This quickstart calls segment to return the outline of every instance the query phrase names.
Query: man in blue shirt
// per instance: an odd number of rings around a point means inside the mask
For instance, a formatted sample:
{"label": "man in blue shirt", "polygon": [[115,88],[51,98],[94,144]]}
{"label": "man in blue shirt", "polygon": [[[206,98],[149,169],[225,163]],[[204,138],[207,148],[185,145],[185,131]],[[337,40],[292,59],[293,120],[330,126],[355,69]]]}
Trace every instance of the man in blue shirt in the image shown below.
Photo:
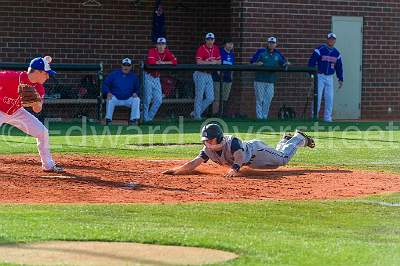
{"label": "man in blue shirt", "polygon": [[315,49],[308,62],[308,66],[313,67],[318,66],[318,114],[320,110],[320,106],[322,98],[322,94],[324,94],[325,104],[324,117],[324,121],[328,122],[332,122],[333,98],[333,75],[336,71],[336,75],[339,81],[339,90],[343,84],[343,72],[342,59],[340,53],[334,46],[336,42],[336,35],[333,33],[328,33],[327,40],[326,44],[322,45]]}
{"label": "man in blue shirt", "polygon": [[[257,119],[267,119],[271,102],[274,95],[274,84],[277,79],[277,74],[272,72],[267,72],[257,71],[255,75],[255,79],[254,83],[256,103],[256,115]],[[252,64],[262,65],[268,67],[283,67],[289,64],[285,57],[281,53],[277,48],[276,50],[277,42],[277,38],[272,36],[268,38],[267,43],[267,48],[258,49],[251,59]]]}
{"label": "man in blue shirt", "polygon": [[[222,88],[220,88],[221,83],[220,82],[221,72],[213,72],[213,75],[212,75],[214,83],[214,92],[215,100],[213,104],[213,114],[218,114],[219,110],[220,100],[220,94],[222,94],[223,108],[226,106],[226,102],[228,101],[232,85],[233,72],[229,71],[222,71]],[[230,65],[235,65],[235,58],[233,50],[234,45],[232,39],[227,39],[223,42],[224,46],[220,48],[221,60],[221,64]],[[224,113],[223,109],[222,113]]]}
{"label": "man in blue shirt", "polygon": [[105,80],[102,87],[102,92],[107,95],[106,121],[106,125],[107,124],[111,123],[115,106],[123,106],[130,107],[131,109],[129,124],[133,125],[137,125],[140,117],[140,102],[139,93],[140,87],[139,80],[136,75],[132,70],[132,60],[128,58],[122,59],[122,65],[121,69],[114,70]]}

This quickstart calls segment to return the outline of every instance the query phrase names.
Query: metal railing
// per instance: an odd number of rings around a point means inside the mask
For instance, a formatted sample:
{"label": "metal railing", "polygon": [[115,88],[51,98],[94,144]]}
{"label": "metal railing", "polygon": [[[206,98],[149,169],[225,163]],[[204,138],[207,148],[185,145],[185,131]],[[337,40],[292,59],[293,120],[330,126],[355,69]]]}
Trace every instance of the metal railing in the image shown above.
{"label": "metal railing", "polygon": [[[170,75],[175,73],[175,76],[186,76],[187,81],[191,75],[186,74],[195,71],[201,71],[212,72],[219,71],[221,76],[219,83],[220,83],[219,89],[221,90],[223,85],[222,73],[228,71],[228,72],[251,73],[261,72],[280,73],[287,73],[287,79],[291,80],[290,73],[306,73],[309,78],[312,78],[313,88],[312,92],[313,94],[313,119],[317,120],[318,116],[317,111],[318,87],[317,68],[312,67],[290,66],[286,68],[271,68],[257,65],[249,64],[223,65],[205,65],[189,64],[167,65],[153,65],[145,64],[142,62],[140,66],[140,73],[142,84],[142,89],[145,90],[144,81],[146,72],[157,71],[161,73],[162,78],[163,74]],[[238,83],[243,84],[247,82],[247,86],[251,87],[250,83],[252,78],[245,75],[236,75],[233,83]],[[220,97],[220,108],[223,108],[222,97]],[[169,102],[167,97],[166,102],[167,104]],[[292,87],[297,85],[293,84]]]}

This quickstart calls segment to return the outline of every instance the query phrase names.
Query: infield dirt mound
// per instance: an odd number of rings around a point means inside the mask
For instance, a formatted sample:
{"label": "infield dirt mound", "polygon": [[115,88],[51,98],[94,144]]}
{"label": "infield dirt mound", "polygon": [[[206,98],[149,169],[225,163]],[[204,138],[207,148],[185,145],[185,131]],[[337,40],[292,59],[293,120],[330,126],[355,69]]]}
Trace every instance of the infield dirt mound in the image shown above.
{"label": "infield dirt mound", "polygon": [[176,160],[140,160],[112,157],[81,156],[71,155],[60,155],[55,157],[68,171],[64,174],[51,174],[42,172],[38,156],[0,156],[0,202],[17,203],[122,203],[138,202],[149,203],[174,202],[211,201],[230,201],[280,199],[331,199],[389,192],[400,192],[400,175],[359,171],[354,171],[331,168],[316,169],[312,170],[299,168],[284,167],[274,170],[257,171],[248,169],[243,169],[242,177],[226,178],[222,177],[227,169],[211,163],[202,165],[197,172],[191,175],[175,176],[161,175],[162,171],[178,165],[184,161]]}

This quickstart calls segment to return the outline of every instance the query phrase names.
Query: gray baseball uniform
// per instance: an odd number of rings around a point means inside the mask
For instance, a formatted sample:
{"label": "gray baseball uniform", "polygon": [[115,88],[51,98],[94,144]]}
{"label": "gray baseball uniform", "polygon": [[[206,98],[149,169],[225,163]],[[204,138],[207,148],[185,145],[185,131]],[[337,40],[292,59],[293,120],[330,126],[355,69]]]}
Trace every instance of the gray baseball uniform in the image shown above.
{"label": "gray baseball uniform", "polygon": [[306,142],[304,137],[301,134],[297,133],[289,140],[282,138],[275,149],[258,140],[242,141],[235,137],[228,135],[224,136],[223,140],[224,142],[223,150],[216,152],[212,151],[204,146],[198,157],[200,157],[206,162],[210,159],[217,164],[231,166],[234,164],[234,152],[238,150],[243,150],[243,165],[256,169],[261,169],[273,166],[279,166],[286,165],[294,155],[298,148],[299,147],[304,147]]}

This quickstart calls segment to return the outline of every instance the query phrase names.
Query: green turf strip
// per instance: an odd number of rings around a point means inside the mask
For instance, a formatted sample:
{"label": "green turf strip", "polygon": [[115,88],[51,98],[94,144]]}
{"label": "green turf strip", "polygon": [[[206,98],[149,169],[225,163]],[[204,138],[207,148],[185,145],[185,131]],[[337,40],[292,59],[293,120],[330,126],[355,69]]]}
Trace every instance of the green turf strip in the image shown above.
{"label": "green turf strip", "polygon": [[126,241],[215,248],[239,253],[240,258],[225,265],[400,265],[400,207],[388,207],[364,203],[363,200],[375,200],[391,202],[400,200],[400,192],[367,198],[335,201],[268,201],[249,203],[155,204],[105,205],[0,205],[0,243],[26,242],[50,240],[81,240]]}

